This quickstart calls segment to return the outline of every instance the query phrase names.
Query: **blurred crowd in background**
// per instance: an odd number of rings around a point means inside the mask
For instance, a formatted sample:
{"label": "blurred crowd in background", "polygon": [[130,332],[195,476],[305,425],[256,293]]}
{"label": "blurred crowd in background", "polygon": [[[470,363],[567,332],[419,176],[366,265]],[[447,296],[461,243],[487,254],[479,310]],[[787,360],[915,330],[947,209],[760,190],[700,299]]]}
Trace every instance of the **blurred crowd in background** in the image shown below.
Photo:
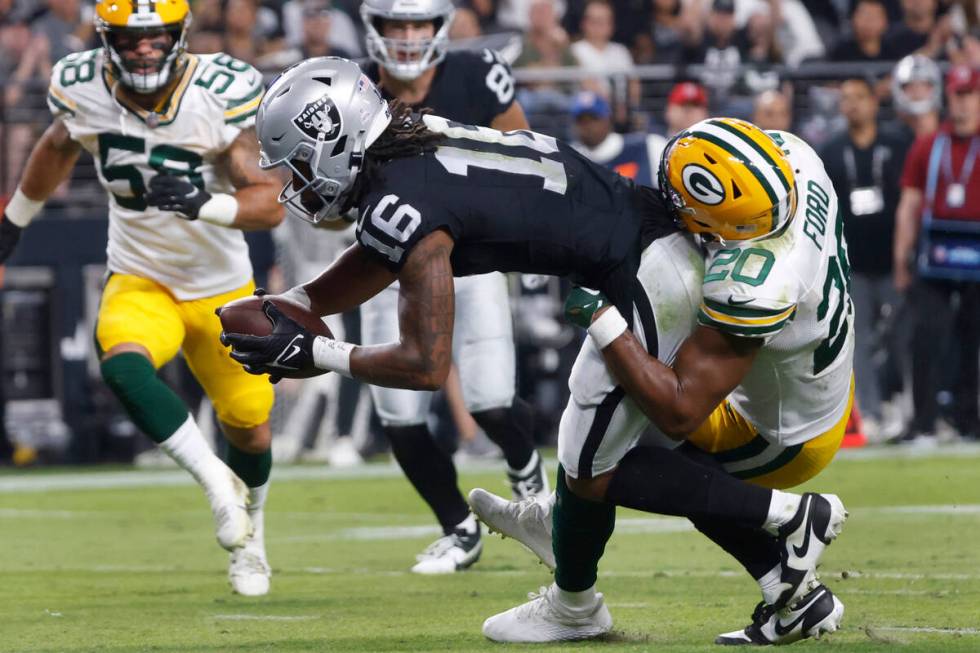
{"label": "blurred crowd in background", "polygon": [[[893,272],[893,233],[906,153],[916,138],[936,130],[944,116],[944,97],[950,93],[980,93],[980,26],[977,2],[938,0],[464,0],[458,4],[451,32],[454,48],[495,48],[512,64],[518,97],[535,130],[573,141],[598,160],[610,138],[642,142],[655,154],[665,138],[712,114],[748,118],[763,128],[796,131],[821,152],[838,190],[850,247],[859,349],[855,364],[859,402],[869,438],[933,443],[977,436],[977,311],[974,280],[951,289],[947,330],[932,330],[923,343],[921,323],[943,321],[919,310]],[[44,100],[53,63],[71,52],[97,47],[90,3],[80,0],[0,0],[0,197],[11,194],[30,148],[50,121]],[[311,56],[365,57],[364,31],[355,0],[196,0],[188,49],[192,52],[222,51],[252,64],[271,76],[286,66]],[[562,288],[555,279],[514,279],[512,285],[519,356],[519,391],[539,409],[538,440],[551,440],[566,393],[567,370],[581,336],[560,319]],[[326,378],[305,385],[282,383],[278,422],[289,458],[353,432],[359,457],[376,450],[365,393],[348,388],[342,394],[335,380]],[[344,236],[308,233],[304,226],[287,224],[271,235],[251,238],[258,282],[276,291],[311,276],[345,246]],[[64,443],[87,427],[108,439],[128,437],[124,418],[112,414],[111,401],[99,403],[99,388],[83,392],[91,417],[81,420],[63,414],[65,436],[53,447],[73,461],[115,457],[111,445]],[[92,164],[83,162],[45,210],[52,218],[105,220],[105,199]],[[459,435],[472,453],[483,453],[475,424],[447,408],[441,430],[451,448]],[[88,335],[82,328],[72,340],[57,336],[47,349],[52,361],[78,359],[83,370]],[[39,392],[9,368],[18,366],[14,333],[6,338],[7,395],[26,399]],[[909,380],[917,374],[935,408],[915,414]],[[59,372],[50,391],[64,407],[72,374]],[[27,310],[4,301],[4,329]],[[944,83],[944,71],[958,65],[973,73]],[[83,282],[86,297],[97,297],[97,274]],[[186,384],[190,376],[178,369],[168,372],[175,384]],[[655,183],[655,170],[639,171],[639,181]],[[51,432],[50,419],[39,436],[40,449]],[[59,316],[36,311],[32,315],[55,321]],[[97,385],[97,374],[88,374],[86,382]]]}

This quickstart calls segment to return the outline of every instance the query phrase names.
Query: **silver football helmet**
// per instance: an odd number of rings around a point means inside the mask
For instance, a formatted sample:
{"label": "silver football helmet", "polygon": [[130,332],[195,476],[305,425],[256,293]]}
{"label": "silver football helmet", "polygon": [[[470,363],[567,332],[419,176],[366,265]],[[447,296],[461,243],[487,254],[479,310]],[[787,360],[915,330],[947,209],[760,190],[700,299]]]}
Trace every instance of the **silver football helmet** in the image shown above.
{"label": "silver football helmet", "polygon": [[294,214],[313,223],[338,218],[346,197],[362,167],[365,151],[384,131],[392,120],[388,105],[376,87],[354,62],[335,57],[321,57],[307,60],[286,69],[271,85],[259,107],[256,120],[256,129],[261,150],[259,163],[263,170],[285,165],[292,171],[292,178],[282,189],[279,199]]}
{"label": "silver football helmet", "polygon": [[[938,65],[929,57],[919,54],[911,54],[901,59],[893,70],[891,89],[894,104],[897,111],[906,114],[916,116],[939,110],[942,104],[942,75]],[[931,85],[931,90],[922,97],[911,97],[906,89],[906,85],[917,81],[925,82]]]}
{"label": "silver football helmet", "polygon": [[[451,0],[363,0],[360,9],[360,14],[366,30],[366,44],[369,56],[397,79],[408,81],[417,78],[425,71],[441,62],[446,54],[450,27],[455,11]],[[434,25],[434,37],[417,40],[387,38],[382,35],[382,24],[384,20],[395,21],[432,21]]]}

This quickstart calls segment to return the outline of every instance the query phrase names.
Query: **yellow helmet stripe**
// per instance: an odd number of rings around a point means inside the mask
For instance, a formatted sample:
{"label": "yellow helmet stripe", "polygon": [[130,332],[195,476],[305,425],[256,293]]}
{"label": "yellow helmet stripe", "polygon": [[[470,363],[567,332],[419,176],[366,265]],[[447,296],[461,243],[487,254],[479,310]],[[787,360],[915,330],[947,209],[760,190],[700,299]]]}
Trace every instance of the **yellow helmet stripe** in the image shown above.
{"label": "yellow helmet stripe", "polygon": [[784,172],[773,157],[757,142],[742,130],[725,122],[717,120],[708,121],[709,123],[727,131],[739,138],[757,152],[772,168],[776,173],[777,178],[786,191],[790,191],[790,184]]}
{"label": "yellow helmet stripe", "polygon": [[756,165],[750,161],[733,145],[719,137],[706,131],[696,130],[688,132],[690,135],[697,137],[712,143],[740,161],[755,177],[766,193],[773,206],[775,206],[779,200],[772,186],[761,169]]}

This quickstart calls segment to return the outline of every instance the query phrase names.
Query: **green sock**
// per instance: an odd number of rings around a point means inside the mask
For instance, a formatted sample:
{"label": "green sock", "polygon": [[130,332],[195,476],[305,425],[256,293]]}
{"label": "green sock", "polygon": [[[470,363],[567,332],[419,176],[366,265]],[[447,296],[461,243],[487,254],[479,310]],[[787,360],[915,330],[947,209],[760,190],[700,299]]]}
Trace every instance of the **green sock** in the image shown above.
{"label": "green sock", "polygon": [[603,554],[606,543],[611,536],[615,526],[615,505],[588,501],[573,494],[567,486],[563,468],[559,466],[557,484],[557,498],[553,513],[553,549],[556,560],[555,581],[562,590],[575,592],[587,590],[596,584],[598,563]]}
{"label": "green sock", "polygon": [[243,482],[250,488],[254,488],[264,485],[269,479],[272,463],[272,457],[271,448],[260,454],[248,453],[238,449],[233,443],[227,442],[227,464]]}
{"label": "green sock", "polygon": [[101,368],[103,379],[123,405],[127,413],[134,423],[155,442],[159,444],[171,436],[189,417],[188,409],[180,398],[159,378],[151,362],[143,355],[134,352],[116,355],[103,362]]}

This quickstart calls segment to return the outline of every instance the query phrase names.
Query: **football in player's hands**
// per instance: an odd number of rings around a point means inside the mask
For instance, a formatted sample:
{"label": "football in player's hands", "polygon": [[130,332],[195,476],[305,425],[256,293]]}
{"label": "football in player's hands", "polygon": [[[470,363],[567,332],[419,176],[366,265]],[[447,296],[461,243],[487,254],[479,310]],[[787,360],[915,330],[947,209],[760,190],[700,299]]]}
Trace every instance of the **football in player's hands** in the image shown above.
{"label": "football in player's hands", "polygon": [[224,332],[260,336],[267,336],[272,333],[273,324],[263,308],[264,302],[272,302],[278,310],[313,334],[333,338],[332,334],[321,318],[299,304],[275,295],[263,293],[234,300],[216,310]]}
{"label": "football in player's hands", "polygon": [[305,378],[326,373],[312,366],[312,341],[317,336],[334,337],[320,317],[298,304],[278,296],[258,295],[235,300],[216,310],[222,325],[221,342],[232,349],[231,356],[252,374],[270,374],[274,382],[283,377],[292,378]]}

